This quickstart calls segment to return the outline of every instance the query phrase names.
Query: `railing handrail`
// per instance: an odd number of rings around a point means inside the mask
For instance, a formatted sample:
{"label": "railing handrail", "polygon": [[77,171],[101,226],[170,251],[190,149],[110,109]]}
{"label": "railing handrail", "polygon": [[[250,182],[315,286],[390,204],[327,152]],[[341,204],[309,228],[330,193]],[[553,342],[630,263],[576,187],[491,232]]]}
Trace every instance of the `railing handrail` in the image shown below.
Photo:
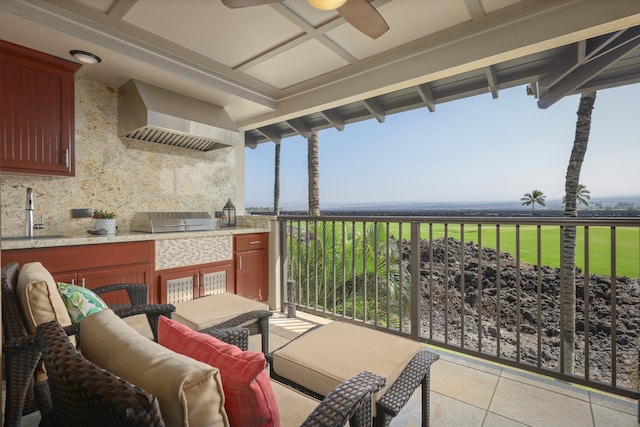
{"label": "railing handrail", "polygon": [[640,217],[534,217],[522,217],[470,216],[379,216],[375,215],[345,216],[332,216],[280,215],[277,220],[284,221],[357,222],[392,222],[411,223],[415,222],[424,223],[463,224],[477,224],[500,225],[504,224],[513,225],[553,225],[561,226],[565,225],[588,226],[604,226],[611,227],[640,226]]}

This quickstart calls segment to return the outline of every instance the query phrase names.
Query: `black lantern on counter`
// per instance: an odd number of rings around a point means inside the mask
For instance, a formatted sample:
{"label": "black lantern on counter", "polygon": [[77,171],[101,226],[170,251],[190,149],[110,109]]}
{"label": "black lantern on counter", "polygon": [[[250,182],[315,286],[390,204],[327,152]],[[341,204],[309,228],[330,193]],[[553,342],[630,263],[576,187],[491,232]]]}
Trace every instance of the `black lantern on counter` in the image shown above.
{"label": "black lantern on counter", "polygon": [[230,200],[230,198],[227,203],[225,205],[223,209],[223,213],[226,218],[226,226],[230,227],[235,226],[236,222],[236,211],[234,206]]}

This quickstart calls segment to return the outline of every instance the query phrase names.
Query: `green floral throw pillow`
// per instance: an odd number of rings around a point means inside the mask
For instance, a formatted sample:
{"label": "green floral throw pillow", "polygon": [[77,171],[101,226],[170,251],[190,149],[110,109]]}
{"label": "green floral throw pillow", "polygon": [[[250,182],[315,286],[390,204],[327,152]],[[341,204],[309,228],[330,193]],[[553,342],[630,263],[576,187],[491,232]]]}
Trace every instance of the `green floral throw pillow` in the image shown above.
{"label": "green floral throw pillow", "polygon": [[109,308],[100,297],[90,290],[82,287],[66,283],[58,282],[57,284],[59,292],[70,316],[73,323],[78,323],[82,318],[91,314]]}

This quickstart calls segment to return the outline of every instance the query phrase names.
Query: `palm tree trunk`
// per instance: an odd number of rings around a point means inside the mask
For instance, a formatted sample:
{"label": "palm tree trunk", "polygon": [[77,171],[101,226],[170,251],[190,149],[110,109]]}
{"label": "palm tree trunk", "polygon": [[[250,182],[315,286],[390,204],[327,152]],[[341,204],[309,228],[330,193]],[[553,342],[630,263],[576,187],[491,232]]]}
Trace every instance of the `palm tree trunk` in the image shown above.
{"label": "palm tree trunk", "polygon": [[274,215],[279,215],[280,209],[279,201],[280,197],[280,158],[281,146],[279,142],[275,142],[275,166],[274,189],[274,201],[273,203]]}
{"label": "palm tree trunk", "polygon": [[[566,373],[573,373],[575,362],[575,311],[576,302],[575,271],[576,261],[575,257],[576,237],[576,228],[567,226],[563,230],[561,262],[562,274],[561,302],[562,317],[563,355],[562,365]],[[577,192],[581,168],[587,148],[590,132],[592,112],[596,96],[595,92],[582,93],[577,114],[575,137],[566,176],[565,187],[565,217],[577,217]]]}
{"label": "palm tree trunk", "polygon": [[309,215],[314,216],[319,216],[320,214],[319,174],[319,155],[318,132],[316,131],[312,131],[308,139],[308,191]]}

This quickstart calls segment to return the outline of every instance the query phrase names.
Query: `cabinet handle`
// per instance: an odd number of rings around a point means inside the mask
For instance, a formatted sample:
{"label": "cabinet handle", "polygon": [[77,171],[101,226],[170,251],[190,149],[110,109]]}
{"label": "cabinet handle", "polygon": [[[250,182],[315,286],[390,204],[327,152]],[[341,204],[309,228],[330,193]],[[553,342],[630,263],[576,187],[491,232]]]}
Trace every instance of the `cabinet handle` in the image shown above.
{"label": "cabinet handle", "polygon": [[252,241],[248,243],[251,245],[253,245],[263,243],[259,240],[257,241]]}
{"label": "cabinet handle", "polygon": [[243,257],[242,256],[238,257],[239,259],[239,271],[242,271],[242,261]]}
{"label": "cabinet handle", "polygon": [[85,284],[85,278],[83,277],[81,281],[81,285],[84,289],[86,287]]}
{"label": "cabinet handle", "polygon": [[64,167],[68,169],[70,168],[70,154],[69,149],[65,149],[64,152]]}
{"label": "cabinet handle", "polygon": [[75,285],[75,279],[71,279],[71,285]]}

